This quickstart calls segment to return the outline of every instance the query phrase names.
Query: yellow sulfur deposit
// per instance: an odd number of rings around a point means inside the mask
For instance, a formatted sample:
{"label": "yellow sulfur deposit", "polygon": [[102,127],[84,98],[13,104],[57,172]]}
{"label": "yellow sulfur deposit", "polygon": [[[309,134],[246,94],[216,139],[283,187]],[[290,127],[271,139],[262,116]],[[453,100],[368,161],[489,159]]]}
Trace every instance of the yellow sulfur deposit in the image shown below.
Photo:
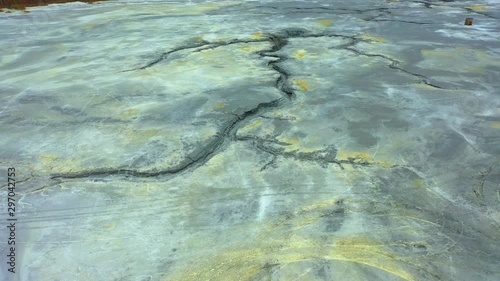
{"label": "yellow sulfur deposit", "polygon": [[330,25],[333,21],[334,20],[319,20],[315,21],[316,23],[321,25],[326,26]]}
{"label": "yellow sulfur deposit", "polygon": [[486,9],[486,7],[482,5],[474,5],[470,6],[465,7],[467,8],[475,11],[485,11]]}
{"label": "yellow sulfur deposit", "polygon": [[296,84],[300,90],[305,91],[307,91],[309,88],[309,84],[305,81],[301,79],[294,79],[294,84]]}
{"label": "yellow sulfur deposit", "polygon": [[304,50],[301,50],[297,51],[294,55],[294,57],[300,59],[304,58],[304,56],[306,53],[306,51]]}
{"label": "yellow sulfur deposit", "polygon": [[365,39],[376,42],[384,42],[385,39],[381,37],[373,37],[372,35],[368,34],[364,34],[363,37]]}

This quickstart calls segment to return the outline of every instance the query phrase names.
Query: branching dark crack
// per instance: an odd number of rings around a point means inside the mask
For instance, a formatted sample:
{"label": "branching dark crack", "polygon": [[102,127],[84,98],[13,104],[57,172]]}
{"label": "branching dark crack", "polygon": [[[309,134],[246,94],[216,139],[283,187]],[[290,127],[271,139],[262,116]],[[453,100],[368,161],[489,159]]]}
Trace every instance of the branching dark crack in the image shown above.
{"label": "branching dark crack", "polygon": [[[225,149],[230,142],[237,140],[236,133],[243,122],[254,116],[260,116],[270,109],[281,107],[294,99],[295,95],[294,90],[289,80],[290,74],[285,68],[279,65],[288,58],[278,53],[283,47],[287,45],[288,39],[297,38],[312,38],[333,37],[349,39],[349,43],[336,47],[354,52],[360,55],[381,57],[391,61],[390,68],[396,69],[420,78],[422,82],[433,87],[440,88],[427,82],[427,78],[422,75],[409,72],[397,66],[397,61],[382,55],[364,53],[355,49],[349,48],[360,42],[369,40],[364,40],[357,37],[331,33],[311,33],[303,29],[292,28],[283,30],[276,34],[265,34],[262,38],[254,39],[235,39],[219,42],[208,42],[204,41],[199,43],[175,48],[162,54],[156,59],[143,66],[125,71],[139,71],[152,67],[168,58],[172,53],[188,50],[197,52],[235,44],[240,44],[266,42],[270,42],[270,48],[256,53],[261,57],[274,58],[267,64],[280,75],[275,84],[276,88],[282,93],[282,97],[272,101],[258,104],[255,108],[249,110],[240,115],[236,115],[224,126],[210,143],[190,153],[177,165],[164,170],[154,170],[142,171],[126,167],[116,168],[102,168],[76,172],[55,174],[51,175],[51,179],[62,178],[79,178],[115,176],[138,177],[174,176],[180,173],[193,170],[205,164],[215,155]],[[342,164],[358,165],[365,166],[374,164],[356,158],[344,160],[337,160],[330,155],[324,157],[325,151],[320,151],[312,153],[292,152],[286,152],[266,147],[262,142],[258,142],[257,148],[277,156],[291,157],[301,160],[315,161],[324,165],[331,163],[337,164],[342,168]]]}
{"label": "branching dark crack", "polygon": [[425,1],[409,1],[415,3],[422,4],[427,8],[431,9],[434,6],[444,7],[451,8],[460,9],[468,12],[477,14],[490,18],[494,19],[498,19],[498,18],[487,13],[486,13],[472,9],[473,8],[464,7],[449,5],[442,4],[440,3]]}
{"label": "branching dark crack", "polygon": [[386,9],[387,10],[379,10],[378,9],[379,13],[378,15],[371,16],[373,17],[366,18],[363,20],[368,21],[374,21],[378,18],[384,16],[388,16],[392,15],[392,12],[390,10]]}
{"label": "branching dark crack", "polygon": [[446,89],[446,88],[436,85],[430,82],[429,83],[429,78],[423,75],[412,72],[409,71],[404,69],[397,66],[397,64],[392,63],[388,66],[392,69],[395,69],[403,72],[416,77],[420,79],[420,83],[422,83],[431,87],[438,89]]}
{"label": "branching dark crack", "polygon": [[277,157],[274,155],[273,154],[271,161],[270,161],[263,166],[260,170],[261,172],[265,170],[270,166],[274,166],[276,165],[276,161]]}
{"label": "branching dark crack", "polygon": [[[209,161],[213,156],[226,148],[231,141],[235,140],[237,131],[241,123],[251,117],[263,114],[266,110],[279,107],[290,101],[294,95],[293,90],[288,81],[289,73],[277,64],[286,60],[286,56],[271,54],[280,50],[287,44],[286,38],[275,35],[269,35],[266,39],[246,40],[241,40],[237,39],[225,42],[209,43],[188,47],[177,48],[164,54],[159,58],[148,64],[134,70],[141,70],[153,66],[166,58],[170,54],[181,50],[192,49],[199,51],[233,44],[270,41],[271,48],[257,53],[262,57],[270,56],[277,58],[267,63],[281,75],[277,80],[276,87],[284,96],[272,101],[258,104],[255,108],[249,110],[240,115],[235,115],[221,131],[217,135],[215,139],[211,143],[195,152],[190,153],[181,163],[174,167],[165,170],[153,171],[139,171],[135,169],[123,168],[106,168],[96,169],[71,173],[52,174],[51,179],[62,178],[84,178],[102,176],[122,176],[145,177],[170,176],[190,170],[193,170]],[[200,47],[204,47],[201,49],[195,49]]]}
{"label": "branching dark crack", "polygon": [[339,165],[342,168],[341,164],[335,159],[336,151],[333,147],[333,150],[326,149],[313,152],[286,151],[283,147],[274,147],[268,144],[270,141],[257,140],[252,142],[253,146],[257,149],[272,155],[276,157],[280,156],[286,158],[291,158],[296,160],[303,161],[313,162],[317,163],[323,167],[327,167],[331,163]]}
{"label": "branching dark crack", "polygon": [[344,11],[350,13],[357,13],[359,14],[374,11],[388,11],[395,8],[392,8],[384,7],[365,9],[354,9],[344,8],[326,7],[322,6],[310,7],[288,7],[268,6],[257,6],[254,8],[264,8],[278,10],[286,10],[288,11],[293,10],[301,12],[306,11],[316,11],[318,10],[323,12],[324,11],[335,11],[333,12]]}
{"label": "branching dark crack", "polygon": [[135,68],[122,71],[120,72],[127,72],[132,71],[143,70],[151,67],[167,59],[169,55],[178,52],[188,50],[195,50],[192,52],[200,52],[205,50],[214,49],[220,47],[232,45],[237,44],[250,43],[265,42],[270,40],[264,38],[262,39],[247,40],[241,39],[235,39],[228,41],[215,42],[211,43],[206,41],[204,41],[197,43],[189,44],[181,47],[175,48],[167,52],[160,54],[159,57],[145,65],[140,67]]}
{"label": "branching dark crack", "polygon": [[214,141],[201,149],[188,155],[184,161],[177,165],[169,169],[156,171],[138,171],[134,169],[123,168],[113,169],[106,168],[83,171],[73,173],[53,174],[50,178],[83,178],[99,176],[110,176],[117,175],[139,177],[154,177],[168,175],[174,175],[191,169],[192,170],[204,164],[221,150],[226,147],[228,142],[233,138],[229,137],[235,133],[235,130],[239,129],[238,125],[247,118],[261,112],[266,108],[278,107],[283,102],[283,98],[278,99],[270,102],[260,104],[256,107],[243,113],[242,115],[237,116],[230,121],[228,125],[223,128],[217,135]]}
{"label": "branching dark crack", "polygon": [[295,30],[286,30],[281,34],[277,35],[271,34],[266,34],[263,38],[253,39],[233,39],[228,41],[214,42],[210,42],[204,41],[196,44],[192,44],[172,49],[170,51],[162,53],[159,57],[143,66],[122,71],[125,72],[143,70],[152,67],[168,58],[168,56],[174,53],[187,50],[192,50],[193,53],[217,48],[237,44],[239,44],[269,42],[272,44],[272,48],[258,53],[262,56],[275,57],[278,59],[270,62],[268,64],[273,66],[274,69],[281,73],[284,71],[275,64],[283,61],[284,57],[272,53],[279,50],[286,45],[286,40],[293,38],[309,38],[328,37],[355,38],[355,37],[346,35],[322,33],[314,34],[309,34],[302,32],[298,32],[294,33]]}
{"label": "branching dark crack", "polygon": [[[288,158],[300,161],[313,162],[325,168],[330,164],[334,164],[339,166],[343,171],[345,165],[350,165],[358,167],[361,166],[379,166],[380,163],[369,161],[360,157],[350,157],[346,159],[337,159],[337,149],[333,146],[328,146],[323,149],[311,152],[301,152],[296,150],[292,151],[286,151],[284,147],[291,144],[271,139],[264,139],[254,136],[239,136],[234,140],[239,141],[251,141],[254,148],[273,156],[272,160],[264,165],[261,169],[262,171],[275,164],[278,157]],[[399,167],[396,165],[389,166],[385,165],[380,165],[385,168],[390,168]]]}
{"label": "branching dark crack", "polygon": [[258,117],[265,119],[269,119],[285,121],[291,121],[296,120],[296,117],[292,116],[286,116],[282,117],[278,116],[274,117],[275,116],[268,116],[262,115]]}
{"label": "branching dark crack", "polygon": [[[26,182],[32,179],[32,176],[26,178],[25,179],[16,181],[17,184]],[[4,184],[0,186],[0,190],[5,188],[6,190],[9,185],[8,183],[6,184]]]}
{"label": "branching dark crack", "polygon": [[484,187],[486,180],[486,178],[490,175],[494,168],[495,168],[500,165],[500,163],[496,165],[492,166],[487,169],[483,171],[479,174],[479,181],[478,185],[473,188],[473,191],[476,197],[478,198],[480,206],[485,207],[486,205],[484,198]]}
{"label": "branching dark crack", "polygon": [[432,4],[430,2],[420,1],[412,1],[410,2],[416,3],[423,4],[425,8],[431,9],[432,8]]}
{"label": "branching dark crack", "polygon": [[32,190],[30,190],[24,193],[20,193],[20,195],[31,194],[31,193],[42,192],[47,189],[51,187],[56,186],[60,183],[58,180],[57,182],[49,185],[45,185]]}
{"label": "branching dark crack", "polygon": [[429,82],[429,78],[424,75],[408,71],[398,66],[399,62],[399,61],[381,54],[372,54],[366,53],[356,49],[348,47],[341,48],[352,52],[358,55],[366,56],[371,57],[380,57],[390,61],[389,68],[398,70],[412,76],[417,77],[420,81],[420,83],[439,89],[446,89],[442,87]]}
{"label": "branching dark crack", "polygon": [[480,11],[477,11],[473,9],[465,7],[466,8],[462,8],[469,12],[477,14],[493,19],[499,19],[499,18],[488,14]]}

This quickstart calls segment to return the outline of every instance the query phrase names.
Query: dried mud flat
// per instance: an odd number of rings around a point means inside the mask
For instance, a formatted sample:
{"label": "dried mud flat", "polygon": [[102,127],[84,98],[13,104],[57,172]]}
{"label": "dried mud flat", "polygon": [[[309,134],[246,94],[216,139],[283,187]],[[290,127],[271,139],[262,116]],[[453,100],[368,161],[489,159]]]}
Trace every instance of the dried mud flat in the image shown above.
{"label": "dried mud flat", "polygon": [[[7,168],[16,168],[16,274],[9,272],[4,260],[9,253],[9,232],[0,230],[1,280],[413,280],[497,280],[500,257],[500,79],[499,4],[494,1],[193,1],[177,2],[151,1],[106,1],[96,4],[73,3],[27,8],[28,13],[14,10],[0,14],[0,100],[0,165],[2,170],[1,199],[9,196]],[[8,222],[7,201],[2,199],[0,220]],[[463,25],[469,16],[475,19],[472,26]]]}

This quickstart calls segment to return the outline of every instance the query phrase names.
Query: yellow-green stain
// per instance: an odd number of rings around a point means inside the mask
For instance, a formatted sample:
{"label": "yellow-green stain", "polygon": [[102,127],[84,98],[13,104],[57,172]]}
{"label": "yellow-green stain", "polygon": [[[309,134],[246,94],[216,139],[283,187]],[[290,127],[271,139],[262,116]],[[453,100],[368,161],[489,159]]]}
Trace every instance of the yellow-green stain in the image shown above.
{"label": "yellow-green stain", "polygon": [[128,119],[137,117],[139,115],[139,111],[138,110],[134,108],[130,108],[130,109],[125,110],[118,113],[118,117],[125,119]]}
{"label": "yellow-green stain", "polygon": [[340,160],[348,160],[359,161],[361,160],[366,163],[371,163],[379,165],[383,167],[392,167],[395,165],[394,164],[384,161],[374,161],[373,157],[363,152],[348,152],[341,150],[337,152],[337,159]]}
{"label": "yellow-green stain", "polygon": [[470,6],[466,6],[466,8],[476,11],[485,11],[486,9],[486,7],[482,5],[474,5]]}
{"label": "yellow-green stain", "polygon": [[340,150],[337,154],[337,158],[340,160],[359,159],[361,159],[367,162],[369,162],[373,159],[368,154],[361,152],[348,152]]}
{"label": "yellow-green stain", "polygon": [[262,37],[263,33],[257,32],[259,33],[254,33],[251,37],[251,38],[256,39],[260,39]]}
{"label": "yellow-green stain", "polygon": [[380,161],[376,162],[376,163],[384,167],[393,167],[394,165],[390,163],[383,161]]}
{"label": "yellow-green stain", "polygon": [[500,128],[500,122],[492,122],[490,123],[491,127],[496,128]]}
{"label": "yellow-green stain", "polygon": [[301,50],[297,51],[294,55],[294,57],[300,59],[304,58],[304,57],[306,53],[306,51],[304,50]]}
{"label": "yellow-green stain", "polygon": [[282,140],[290,144],[295,145],[299,143],[300,141],[297,139],[285,138]]}
{"label": "yellow-green stain", "polygon": [[295,237],[288,240],[279,240],[267,239],[259,244],[252,246],[244,246],[240,248],[226,248],[192,267],[178,271],[174,276],[169,276],[169,280],[184,280],[188,281],[201,280],[217,280],[226,281],[239,280],[244,281],[256,279],[265,269],[270,262],[282,265],[287,265],[318,260],[318,256],[327,261],[343,261],[367,265],[385,271],[408,281],[414,280],[411,274],[400,267],[399,262],[400,258],[385,250],[382,242],[365,237],[352,235],[333,239],[327,243],[301,237]]}
{"label": "yellow-green stain", "polygon": [[365,39],[376,42],[384,42],[385,39],[381,37],[375,37],[369,34],[364,34],[363,37]]}
{"label": "yellow-green stain", "polygon": [[295,79],[294,81],[296,85],[297,85],[299,89],[303,91],[307,91],[309,89],[309,85],[306,81],[299,79]]}
{"label": "yellow-green stain", "polygon": [[416,179],[412,182],[414,182],[415,186],[420,187],[424,186],[424,182],[425,183],[423,179]]}
{"label": "yellow-green stain", "polygon": [[321,25],[326,26],[330,25],[333,21],[334,20],[329,20],[326,19],[322,20],[317,20],[315,21],[316,23]]}
{"label": "yellow-green stain", "polygon": [[264,122],[261,120],[257,120],[252,123],[244,127],[244,129],[251,129],[262,124]]}

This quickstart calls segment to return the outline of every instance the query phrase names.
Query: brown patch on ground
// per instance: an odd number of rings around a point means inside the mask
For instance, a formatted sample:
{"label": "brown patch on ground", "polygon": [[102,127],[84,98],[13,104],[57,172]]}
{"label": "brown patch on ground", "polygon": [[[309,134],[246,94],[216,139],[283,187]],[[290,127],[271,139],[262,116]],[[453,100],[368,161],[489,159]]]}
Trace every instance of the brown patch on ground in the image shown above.
{"label": "brown patch on ground", "polygon": [[100,0],[77,0],[79,1],[73,0],[0,0],[0,12],[2,12],[4,8],[11,9],[21,10],[25,10],[27,7],[44,6],[51,4],[65,3],[70,2],[78,2],[89,3],[100,2]]}

